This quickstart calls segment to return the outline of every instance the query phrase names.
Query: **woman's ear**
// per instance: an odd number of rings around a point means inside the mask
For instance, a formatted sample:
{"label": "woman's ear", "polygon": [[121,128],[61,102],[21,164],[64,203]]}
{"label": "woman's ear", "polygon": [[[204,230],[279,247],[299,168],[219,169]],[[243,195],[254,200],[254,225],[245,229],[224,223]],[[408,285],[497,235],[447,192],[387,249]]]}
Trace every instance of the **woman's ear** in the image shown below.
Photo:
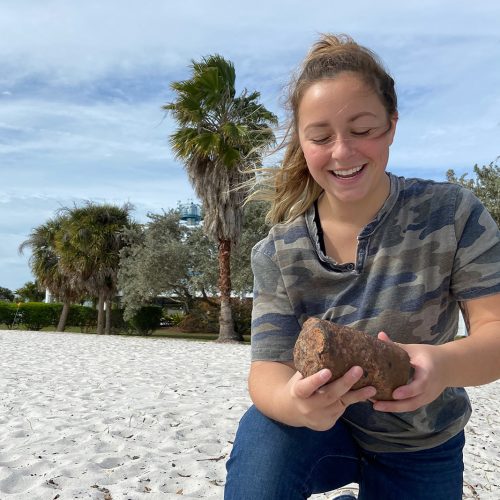
{"label": "woman's ear", "polygon": [[390,118],[391,126],[390,130],[389,131],[389,146],[392,145],[394,138],[396,130],[396,128],[399,116],[397,111],[395,112],[394,112]]}

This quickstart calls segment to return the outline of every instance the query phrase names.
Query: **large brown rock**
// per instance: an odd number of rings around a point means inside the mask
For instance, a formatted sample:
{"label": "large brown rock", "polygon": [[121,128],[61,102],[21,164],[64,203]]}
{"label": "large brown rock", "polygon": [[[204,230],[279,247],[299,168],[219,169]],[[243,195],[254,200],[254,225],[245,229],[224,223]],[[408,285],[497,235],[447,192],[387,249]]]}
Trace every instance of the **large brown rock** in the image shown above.
{"label": "large brown rock", "polygon": [[364,371],[362,378],[352,387],[356,389],[371,385],[378,389],[374,399],[381,400],[392,400],[392,393],[395,388],[408,383],[412,376],[413,372],[408,354],[398,345],[384,342],[365,333],[346,326],[337,325],[329,321],[310,317],[304,324],[294,348],[294,363],[297,370],[305,377],[309,376],[324,368],[328,368],[332,373],[332,381],[342,376],[353,366],[361,366]]}

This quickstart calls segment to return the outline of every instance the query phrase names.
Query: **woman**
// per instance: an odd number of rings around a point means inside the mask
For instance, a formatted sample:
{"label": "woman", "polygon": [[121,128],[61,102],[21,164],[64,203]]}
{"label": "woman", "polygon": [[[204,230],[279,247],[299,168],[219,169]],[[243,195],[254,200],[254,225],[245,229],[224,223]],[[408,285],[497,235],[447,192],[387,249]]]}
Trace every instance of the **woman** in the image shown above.
{"label": "woman", "polygon": [[[260,197],[272,201],[269,219],[275,224],[267,238],[254,247],[252,257],[255,285],[252,327],[252,361],[249,378],[250,395],[254,404],[241,420],[228,467],[225,499],[286,500],[301,499],[354,482],[359,483],[359,499],[457,500],[462,498],[464,428],[472,412],[464,387],[485,384],[500,378],[500,235],[497,225],[475,196],[458,185],[398,177],[386,172],[390,149],[396,130],[398,115],[394,83],[374,54],[348,37],[326,35],[313,46],[289,95],[292,116],[283,166],[271,174],[270,189],[261,191]],[[414,369],[412,382],[393,391],[394,401],[374,401],[375,388],[350,389],[362,377],[363,368],[355,365],[339,380],[330,381],[331,373],[326,369],[306,378],[293,368],[292,348],[305,320],[312,315],[362,330],[386,342],[396,341],[408,352]],[[454,343],[460,308],[464,316],[470,336]]]}

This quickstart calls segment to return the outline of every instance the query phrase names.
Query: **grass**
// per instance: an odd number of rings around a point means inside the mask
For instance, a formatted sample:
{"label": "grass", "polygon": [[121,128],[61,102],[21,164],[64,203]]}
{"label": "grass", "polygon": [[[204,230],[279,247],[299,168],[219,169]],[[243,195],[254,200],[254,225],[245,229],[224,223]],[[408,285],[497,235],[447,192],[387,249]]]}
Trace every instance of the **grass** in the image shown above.
{"label": "grass", "polygon": [[[169,327],[167,328],[160,328],[154,331],[152,335],[144,337],[157,338],[170,338],[187,340],[208,341],[216,341],[218,336],[216,333],[190,332],[184,332],[175,327]],[[84,333],[89,334],[95,334],[95,331],[82,332],[79,327],[67,327],[64,333],[73,333],[80,334]],[[44,332],[55,332],[55,327],[45,327],[40,330]],[[250,335],[244,335],[244,344],[250,344]],[[0,329],[7,330],[11,329],[7,324],[0,324]],[[142,335],[132,334],[120,333],[117,335],[132,336],[140,336]],[[22,330],[26,328],[19,328],[17,326],[12,330]]]}

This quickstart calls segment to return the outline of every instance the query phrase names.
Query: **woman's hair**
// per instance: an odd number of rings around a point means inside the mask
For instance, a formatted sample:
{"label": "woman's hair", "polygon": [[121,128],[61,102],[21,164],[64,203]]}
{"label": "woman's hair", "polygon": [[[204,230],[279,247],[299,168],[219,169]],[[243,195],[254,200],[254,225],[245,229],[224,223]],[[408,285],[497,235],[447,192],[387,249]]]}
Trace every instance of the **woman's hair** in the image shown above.
{"label": "woman's hair", "polygon": [[257,176],[259,181],[253,193],[249,196],[249,200],[258,199],[272,202],[267,217],[269,223],[289,222],[306,211],[320,195],[322,190],[309,173],[299,141],[297,126],[299,105],[306,90],[316,82],[326,79],[332,79],[344,71],[355,72],[372,89],[376,92],[390,117],[397,113],[397,99],[394,86],[394,81],[384,68],[380,60],[372,51],[358,44],[350,36],[325,34],[315,43],[306,57],[296,77],[290,82],[287,102],[290,116],[290,120],[282,143],[279,149],[285,149],[282,165],[278,168],[261,169]]}

